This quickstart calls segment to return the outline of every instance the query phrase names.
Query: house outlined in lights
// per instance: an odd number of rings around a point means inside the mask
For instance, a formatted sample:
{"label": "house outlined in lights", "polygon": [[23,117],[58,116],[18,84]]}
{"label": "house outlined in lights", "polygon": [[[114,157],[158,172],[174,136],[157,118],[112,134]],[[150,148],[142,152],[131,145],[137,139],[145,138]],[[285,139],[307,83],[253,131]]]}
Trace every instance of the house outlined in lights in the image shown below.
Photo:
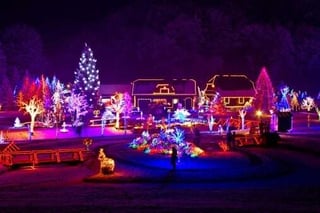
{"label": "house outlined in lights", "polygon": [[141,110],[146,110],[151,103],[160,103],[165,105],[169,108],[173,108],[176,104],[180,103],[187,109],[192,109],[195,105],[195,99],[197,95],[197,84],[195,80],[191,79],[174,79],[170,80],[162,79],[138,79],[132,82],[132,95],[133,105]]}
{"label": "house outlined in lights", "polygon": [[211,100],[218,92],[220,97],[223,101],[225,108],[233,111],[241,109],[247,102],[252,101],[255,97],[257,93],[255,86],[253,81],[249,79],[246,75],[215,75],[208,81],[204,90],[206,96]]}

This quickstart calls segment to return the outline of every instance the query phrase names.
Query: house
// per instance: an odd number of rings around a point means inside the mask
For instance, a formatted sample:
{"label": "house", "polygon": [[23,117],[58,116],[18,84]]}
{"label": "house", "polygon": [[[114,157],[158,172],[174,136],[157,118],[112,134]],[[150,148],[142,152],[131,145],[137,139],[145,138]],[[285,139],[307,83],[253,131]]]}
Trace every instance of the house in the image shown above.
{"label": "house", "polygon": [[150,105],[156,103],[164,105],[168,108],[174,108],[175,104],[181,103],[185,109],[190,109],[194,107],[194,100],[197,94],[196,85],[196,81],[192,79],[174,79],[170,80],[162,79],[138,79],[132,82],[132,97],[134,106],[139,108],[143,111],[148,109]]}
{"label": "house", "polygon": [[207,82],[206,87],[204,91],[206,95],[210,100],[218,93],[220,98],[222,98],[223,102],[225,108],[231,110],[238,110],[244,106],[248,102],[252,101],[256,94],[257,93],[255,87],[254,82],[245,75],[216,75]]}
{"label": "house", "polygon": [[103,104],[104,103],[107,102],[110,98],[118,92],[119,93],[124,93],[126,92],[130,94],[131,92],[131,85],[129,84],[104,84],[100,85],[99,93],[102,99]]}

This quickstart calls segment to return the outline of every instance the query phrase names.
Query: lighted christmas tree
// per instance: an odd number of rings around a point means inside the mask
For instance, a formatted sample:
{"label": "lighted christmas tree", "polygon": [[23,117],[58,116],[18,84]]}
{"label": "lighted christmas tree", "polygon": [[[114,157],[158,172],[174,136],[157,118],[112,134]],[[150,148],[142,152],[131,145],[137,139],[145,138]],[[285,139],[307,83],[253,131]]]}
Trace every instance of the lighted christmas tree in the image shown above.
{"label": "lighted christmas tree", "polygon": [[73,88],[75,94],[81,94],[85,95],[89,106],[96,107],[98,103],[99,97],[98,93],[100,85],[99,75],[99,71],[96,67],[96,64],[97,60],[93,57],[93,52],[90,47],[86,44],[85,45],[84,49],[82,52],[81,59],[80,57],[79,67],[75,72],[75,78]]}
{"label": "lighted christmas tree", "polygon": [[257,109],[263,110],[263,111],[267,112],[271,109],[272,109],[274,104],[273,101],[274,91],[273,86],[267,71],[266,67],[262,67],[262,68],[256,82],[256,86],[257,92],[255,104]]}

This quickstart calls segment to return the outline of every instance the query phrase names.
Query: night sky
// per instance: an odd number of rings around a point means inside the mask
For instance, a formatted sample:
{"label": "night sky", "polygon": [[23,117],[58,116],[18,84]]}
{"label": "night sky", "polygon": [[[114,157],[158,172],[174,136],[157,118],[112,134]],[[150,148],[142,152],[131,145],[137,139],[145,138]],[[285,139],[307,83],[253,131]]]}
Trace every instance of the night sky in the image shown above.
{"label": "night sky", "polygon": [[282,82],[297,90],[307,90],[315,95],[319,90],[317,83],[312,79],[319,79],[320,75],[320,2],[313,0],[263,0],[259,1],[251,0],[212,1],[196,0],[171,1],[167,0],[137,0],[125,1],[121,0],[61,1],[19,1],[12,0],[0,2],[0,33],[3,34],[7,27],[18,24],[25,24],[38,32],[42,40],[44,60],[43,67],[30,73],[43,73],[49,76],[55,75],[63,81],[73,81],[74,70],[77,69],[80,56],[85,42],[92,48],[94,55],[98,62],[97,66],[101,73],[100,78],[103,83],[128,83],[138,78],[194,78],[203,84],[215,74],[246,74],[255,81],[262,66],[266,66],[273,81],[275,87]]}

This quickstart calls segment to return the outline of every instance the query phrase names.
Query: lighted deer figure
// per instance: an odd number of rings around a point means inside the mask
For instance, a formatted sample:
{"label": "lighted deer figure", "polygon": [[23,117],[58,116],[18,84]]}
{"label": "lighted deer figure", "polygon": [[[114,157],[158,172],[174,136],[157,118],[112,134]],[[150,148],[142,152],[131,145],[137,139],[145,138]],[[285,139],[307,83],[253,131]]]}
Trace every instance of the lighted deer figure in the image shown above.
{"label": "lighted deer figure", "polygon": [[[306,109],[309,112],[312,111],[310,110],[316,107],[316,106],[313,98],[309,97],[305,97],[307,98],[303,99],[301,107],[302,109]],[[307,118],[308,123],[308,127],[310,127],[310,115],[308,112]]]}
{"label": "lighted deer figure", "polygon": [[239,115],[241,119],[241,129],[244,130],[244,125],[245,127],[244,123],[245,123],[246,110],[242,109],[240,110],[239,111]]}

